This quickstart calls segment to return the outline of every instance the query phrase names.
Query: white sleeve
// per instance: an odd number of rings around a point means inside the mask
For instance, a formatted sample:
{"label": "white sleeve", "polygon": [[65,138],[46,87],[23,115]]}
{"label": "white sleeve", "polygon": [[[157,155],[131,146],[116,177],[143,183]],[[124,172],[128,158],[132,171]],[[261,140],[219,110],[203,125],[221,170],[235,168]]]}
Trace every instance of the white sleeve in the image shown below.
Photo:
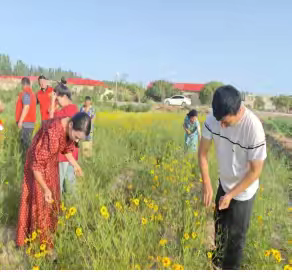
{"label": "white sleeve", "polygon": [[267,156],[266,145],[265,133],[262,125],[260,121],[255,123],[251,129],[250,134],[250,138],[248,150],[248,159],[249,161],[256,160],[265,160]]}
{"label": "white sleeve", "polygon": [[212,113],[208,115],[205,122],[204,122],[202,130],[202,137],[206,139],[211,140],[213,139],[212,126],[212,122],[214,118],[212,114]]}

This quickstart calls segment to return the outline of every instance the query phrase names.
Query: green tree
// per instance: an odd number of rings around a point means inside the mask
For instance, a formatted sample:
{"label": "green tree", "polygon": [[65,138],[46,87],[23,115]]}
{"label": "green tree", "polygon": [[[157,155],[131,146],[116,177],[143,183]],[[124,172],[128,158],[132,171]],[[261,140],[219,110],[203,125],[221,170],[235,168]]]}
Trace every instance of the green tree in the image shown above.
{"label": "green tree", "polygon": [[276,96],[271,98],[273,104],[276,108],[276,110],[281,111],[289,112],[289,111],[292,106],[292,98],[288,96],[282,95],[278,96]]}
{"label": "green tree", "polygon": [[11,75],[12,73],[12,67],[10,59],[8,55],[0,54],[0,74],[7,75]]}
{"label": "green tree", "polygon": [[204,86],[200,92],[199,97],[201,104],[206,104],[210,105],[212,102],[213,95],[216,89],[219,87],[224,85],[223,83],[214,81],[212,81],[208,83],[204,85]]}
{"label": "green tree", "polygon": [[165,98],[170,97],[179,92],[181,92],[180,91],[174,88],[172,83],[163,80],[159,80],[154,82],[153,82],[152,86],[146,90],[145,95],[150,98],[151,98],[155,101],[163,101]]}
{"label": "green tree", "polygon": [[23,62],[24,61],[18,60],[15,65],[13,70],[14,70],[13,74],[17,76],[28,76],[30,75],[30,71],[29,67]]}
{"label": "green tree", "polygon": [[255,100],[253,105],[255,109],[260,110],[264,110],[265,107],[265,103],[262,97],[261,96],[257,96],[256,95]]}

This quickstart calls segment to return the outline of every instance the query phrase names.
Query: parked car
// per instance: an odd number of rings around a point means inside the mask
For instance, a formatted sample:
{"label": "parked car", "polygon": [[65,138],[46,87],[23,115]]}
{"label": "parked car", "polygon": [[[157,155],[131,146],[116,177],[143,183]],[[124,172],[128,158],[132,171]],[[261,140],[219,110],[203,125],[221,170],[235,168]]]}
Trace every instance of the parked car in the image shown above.
{"label": "parked car", "polygon": [[167,98],[164,100],[164,104],[171,105],[186,106],[186,105],[190,106],[191,104],[191,99],[182,95],[175,95],[169,98]]}

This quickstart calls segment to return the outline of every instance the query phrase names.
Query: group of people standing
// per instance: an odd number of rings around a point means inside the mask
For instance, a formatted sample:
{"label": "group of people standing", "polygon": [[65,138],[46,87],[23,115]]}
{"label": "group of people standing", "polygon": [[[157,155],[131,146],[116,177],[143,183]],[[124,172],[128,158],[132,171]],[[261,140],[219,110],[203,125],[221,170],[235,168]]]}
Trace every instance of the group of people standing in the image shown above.
{"label": "group of people standing", "polygon": [[[52,232],[56,229],[57,217],[60,207],[60,200],[63,193],[69,191],[74,192],[76,180],[75,175],[83,175],[82,170],[78,163],[78,145],[81,139],[85,142],[91,142],[90,147],[92,147],[93,134],[93,123],[95,116],[95,112],[91,104],[91,97],[86,97],[85,102],[79,111],[77,106],[72,102],[70,89],[66,86],[66,82],[63,78],[54,89],[47,84],[47,80],[43,75],[37,79],[41,89],[35,94],[32,90],[30,80],[26,77],[21,80],[22,90],[19,94],[16,106],[16,121],[17,125],[20,130],[20,138],[24,161],[24,177],[22,185],[22,190],[20,202],[17,235],[17,246],[24,246],[32,231],[40,230],[41,241],[46,241],[47,248],[53,250],[53,245]],[[40,110],[42,123],[40,128],[32,140],[31,140],[36,120],[36,112],[37,104],[40,104]]]}

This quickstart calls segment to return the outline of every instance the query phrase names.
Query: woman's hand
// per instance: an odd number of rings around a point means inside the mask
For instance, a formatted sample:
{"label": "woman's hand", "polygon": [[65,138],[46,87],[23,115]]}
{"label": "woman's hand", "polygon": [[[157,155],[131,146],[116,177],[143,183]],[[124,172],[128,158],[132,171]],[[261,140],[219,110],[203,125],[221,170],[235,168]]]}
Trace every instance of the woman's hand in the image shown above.
{"label": "woman's hand", "polygon": [[83,176],[83,172],[80,166],[77,164],[76,166],[75,164],[74,171],[77,176]]}
{"label": "woman's hand", "polygon": [[54,203],[53,202],[53,200],[51,191],[47,188],[48,189],[45,189],[44,193],[45,201],[50,204]]}

